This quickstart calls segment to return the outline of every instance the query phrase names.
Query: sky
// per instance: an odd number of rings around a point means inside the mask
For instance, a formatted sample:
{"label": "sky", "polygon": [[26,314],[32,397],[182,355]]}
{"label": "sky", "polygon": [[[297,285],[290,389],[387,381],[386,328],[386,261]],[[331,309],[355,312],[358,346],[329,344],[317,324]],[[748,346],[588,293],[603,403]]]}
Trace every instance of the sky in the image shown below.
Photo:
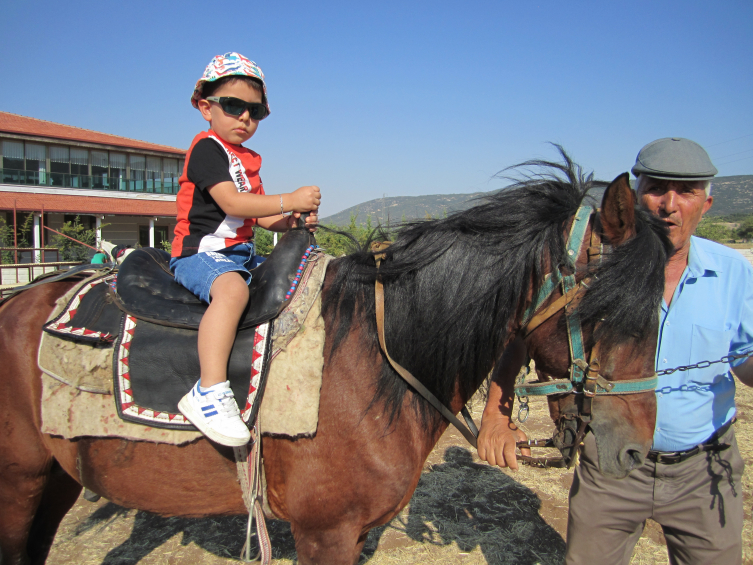
{"label": "sky", "polygon": [[280,0],[272,2],[120,1],[5,1],[0,39],[0,110],[185,149],[206,123],[189,103],[192,88],[213,56],[235,50],[255,61],[265,72],[272,113],[245,145],[263,155],[262,177],[267,193],[276,194],[314,183],[322,188],[321,217],[378,197],[490,191],[505,185],[495,174],[503,169],[529,159],[556,159],[557,152],[549,143],[560,143],[580,165],[606,181],[631,168],[642,145],[660,137],[687,137],[704,145],[722,175],[753,174],[753,3],[748,0],[713,2],[692,0],[611,2],[581,0],[426,2],[422,1],[332,2]]}

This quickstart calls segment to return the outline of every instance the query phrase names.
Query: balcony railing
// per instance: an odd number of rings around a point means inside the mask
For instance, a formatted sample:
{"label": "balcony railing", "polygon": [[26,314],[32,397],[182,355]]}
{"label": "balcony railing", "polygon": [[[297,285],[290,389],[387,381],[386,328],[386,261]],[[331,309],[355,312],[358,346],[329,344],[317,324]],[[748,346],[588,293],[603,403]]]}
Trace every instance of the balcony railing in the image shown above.
{"label": "balcony railing", "polygon": [[177,194],[180,185],[177,181],[143,180],[126,179],[106,176],[91,176],[63,173],[32,171],[26,171],[11,169],[0,169],[0,184],[10,184],[89,189],[164,194]]}

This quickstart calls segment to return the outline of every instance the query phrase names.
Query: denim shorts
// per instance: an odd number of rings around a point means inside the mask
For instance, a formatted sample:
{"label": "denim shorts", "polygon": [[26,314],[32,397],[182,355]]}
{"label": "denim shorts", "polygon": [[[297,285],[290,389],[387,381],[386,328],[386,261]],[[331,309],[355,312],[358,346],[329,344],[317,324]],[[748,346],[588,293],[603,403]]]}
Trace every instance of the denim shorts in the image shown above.
{"label": "denim shorts", "polygon": [[228,272],[238,272],[243,276],[247,283],[250,283],[251,275],[249,271],[263,262],[265,258],[254,255],[254,245],[250,243],[243,243],[217,251],[202,252],[186,257],[170,258],[170,268],[174,275],[176,281],[206,302],[210,303],[210,290],[213,283],[218,276]]}

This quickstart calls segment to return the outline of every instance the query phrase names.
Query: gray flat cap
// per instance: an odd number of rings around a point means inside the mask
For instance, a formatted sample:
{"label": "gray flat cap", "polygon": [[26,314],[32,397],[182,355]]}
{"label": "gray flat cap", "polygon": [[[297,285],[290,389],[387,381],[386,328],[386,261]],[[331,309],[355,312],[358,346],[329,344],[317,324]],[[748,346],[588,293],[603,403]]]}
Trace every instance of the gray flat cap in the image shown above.
{"label": "gray flat cap", "polygon": [[635,165],[632,169],[633,174],[637,177],[642,174],[659,179],[691,181],[702,180],[708,180],[714,177],[718,171],[711,161],[706,151],[697,143],[688,139],[680,138],[663,138],[652,142],[643,147],[638,154]]}

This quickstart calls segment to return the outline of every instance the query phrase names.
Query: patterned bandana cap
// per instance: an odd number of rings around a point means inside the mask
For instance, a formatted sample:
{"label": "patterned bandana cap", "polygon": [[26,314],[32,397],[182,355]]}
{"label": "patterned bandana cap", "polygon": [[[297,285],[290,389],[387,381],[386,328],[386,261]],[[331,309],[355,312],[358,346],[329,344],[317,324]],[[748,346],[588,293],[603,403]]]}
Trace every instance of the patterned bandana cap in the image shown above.
{"label": "patterned bandana cap", "polygon": [[267,112],[270,113],[265,81],[263,73],[256,63],[238,53],[230,52],[223,55],[219,55],[214,57],[206,68],[203,75],[197,82],[192,95],[191,100],[192,105],[198,109],[198,102],[202,97],[202,90],[204,83],[213,82],[224,77],[235,75],[252,77],[260,80],[263,87],[263,102],[267,108]]}

